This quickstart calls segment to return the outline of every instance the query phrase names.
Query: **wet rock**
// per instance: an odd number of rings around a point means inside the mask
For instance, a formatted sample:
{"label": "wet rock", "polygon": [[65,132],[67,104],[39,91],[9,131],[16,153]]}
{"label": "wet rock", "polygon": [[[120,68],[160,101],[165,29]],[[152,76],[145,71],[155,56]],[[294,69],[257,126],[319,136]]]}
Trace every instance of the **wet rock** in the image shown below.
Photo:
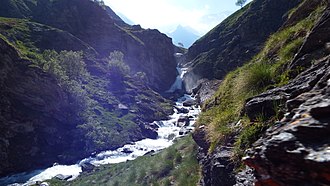
{"label": "wet rock", "polygon": [[176,124],[178,127],[189,126],[190,120],[188,116],[185,116],[181,115],[178,119]]}
{"label": "wet rock", "polygon": [[186,135],[188,134],[193,130],[185,127],[182,127],[179,131],[179,135]]}
{"label": "wet rock", "polygon": [[185,108],[175,107],[175,108],[178,112],[179,113],[183,113],[184,114],[189,113],[189,110]]}
{"label": "wet rock", "polygon": [[157,125],[141,122],[139,125],[140,128],[143,136],[147,138],[156,139],[157,139],[158,135],[157,130],[156,132],[157,128]]}
{"label": "wet rock", "polygon": [[88,162],[85,162],[80,165],[82,169],[83,172],[92,172],[94,170],[95,166],[92,164]]}
{"label": "wet rock", "polygon": [[191,99],[189,99],[183,102],[183,106],[188,107],[195,105],[196,105],[196,101]]}
{"label": "wet rock", "polygon": [[147,155],[154,155],[155,151],[153,150],[149,151],[148,152],[144,154],[144,156]]}
{"label": "wet rock", "polygon": [[[157,122],[149,123],[149,125],[148,126],[153,129],[158,129],[162,123],[162,121]],[[158,124],[157,125],[157,123],[158,123]]]}
{"label": "wet rock", "polygon": [[73,175],[67,175],[59,174],[55,176],[56,179],[63,180],[67,180],[73,177],[71,176]]}
{"label": "wet rock", "polygon": [[132,150],[128,148],[124,148],[121,152],[128,154],[133,153],[133,151]]}

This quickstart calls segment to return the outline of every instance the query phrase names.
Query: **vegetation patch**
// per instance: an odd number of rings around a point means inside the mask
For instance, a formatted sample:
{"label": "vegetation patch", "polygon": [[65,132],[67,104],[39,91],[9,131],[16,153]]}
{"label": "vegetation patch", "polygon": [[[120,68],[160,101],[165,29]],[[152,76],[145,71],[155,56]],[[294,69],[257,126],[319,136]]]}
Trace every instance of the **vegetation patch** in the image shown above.
{"label": "vegetation patch", "polygon": [[33,40],[31,38],[31,31],[28,24],[29,22],[28,20],[24,19],[6,18],[0,17],[0,34],[2,35],[19,51],[22,58],[25,58],[37,63],[40,59],[39,50],[35,45]]}

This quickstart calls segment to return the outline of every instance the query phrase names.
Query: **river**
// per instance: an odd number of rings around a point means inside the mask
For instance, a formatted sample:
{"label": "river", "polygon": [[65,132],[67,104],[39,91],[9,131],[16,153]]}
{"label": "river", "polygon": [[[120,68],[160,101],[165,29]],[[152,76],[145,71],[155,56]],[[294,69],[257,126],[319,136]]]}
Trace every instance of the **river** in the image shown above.
{"label": "river", "polygon": [[[185,94],[185,95],[178,99],[175,104],[174,110],[174,114],[170,115],[168,120],[156,121],[152,122],[159,126],[158,131],[158,139],[144,139],[124,146],[115,150],[102,152],[98,154],[86,158],[72,165],[63,165],[55,164],[51,167],[45,169],[22,173],[0,178],[0,185],[7,185],[16,186],[20,185],[25,186],[32,185],[39,181],[44,181],[55,177],[60,174],[71,177],[68,181],[74,180],[76,178],[82,173],[82,164],[90,163],[96,166],[124,162],[128,160],[132,160],[149,152],[156,152],[168,147],[173,144],[173,140],[186,134],[179,134],[179,132],[192,130],[195,122],[200,111],[200,107],[194,105],[192,106],[183,106],[183,102],[190,100],[196,100],[190,95]],[[169,92],[173,92],[178,89],[182,89],[182,78],[187,69],[183,69],[177,68],[178,72],[178,76],[176,80],[168,91]],[[188,126],[178,126],[178,120],[183,117],[189,118],[189,122]],[[184,110],[189,113],[180,113],[180,110]]]}

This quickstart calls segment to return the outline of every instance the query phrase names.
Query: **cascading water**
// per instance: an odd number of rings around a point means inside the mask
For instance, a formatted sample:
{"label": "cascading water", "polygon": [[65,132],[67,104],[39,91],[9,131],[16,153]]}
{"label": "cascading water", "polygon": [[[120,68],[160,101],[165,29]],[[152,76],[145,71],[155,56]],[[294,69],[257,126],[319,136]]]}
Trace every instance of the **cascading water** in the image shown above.
{"label": "cascading water", "polygon": [[177,90],[181,90],[183,85],[183,77],[186,72],[187,72],[187,68],[183,68],[177,67],[176,70],[177,68],[178,76],[177,76],[175,81],[172,85],[169,90],[168,90],[165,92],[171,93],[175,92]]}
{"label": "cascading water", "polygon": [[[183,102],[195,99],[191,96],[186,94],[177,100],[174,109],[174,114],[170,115],[169,120],[155,121],[153,122],[158,125],[158,139],[145,139],[129,144],[125,145],[122,147],[112,151],[104,151],[94,156],[83,159],[79,163],[72,165],[58,165],[58,164],[43,170],[38,170],[27,173],[16,174],[16,175],[0,178],[0,185],[21,185],[25,186],[34,184],[38,181],[42,181],[50,179],[60,174],[71,177],[68,181],[75,179],[82,171],[82,164],[90,163],[96,166],[124,162],[128,160],[132,160],[139,156],[142,156],[149,152],[155,152],[168,147],[173,144],[173,140],[185,134],[179,134],[184,129],[186,131],[192,130],[197,117],[200,112],[200,108],[197,106],[183,106]],[[177,68],[179,74],[176,80],[167,92],[174,92],[179,89],[182,89],[182,78],[187,69]],[[188,126],[177,126],[179,118],[182,117],[190,118]],[[185,114],[178,112],[183,109],[187,111]]]}

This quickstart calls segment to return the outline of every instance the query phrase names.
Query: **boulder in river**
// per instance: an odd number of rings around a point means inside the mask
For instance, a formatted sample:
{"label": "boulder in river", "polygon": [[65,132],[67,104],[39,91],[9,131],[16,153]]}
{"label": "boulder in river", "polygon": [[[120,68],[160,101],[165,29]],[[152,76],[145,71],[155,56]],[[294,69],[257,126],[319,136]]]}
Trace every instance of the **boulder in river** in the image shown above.
{"label": "boulder in river", "polygon": [[129,154],[133,152],[132,150],[128,148],[124,148],[121,152],[128,154]]}
{"label": "boulder in river", "polygon": [[155,152],[155,150],[152,150],[147,152],[143,155],[149,155],[153,156]]}
{"label": "boulder in river", "polygon": [[157,129],[157,125],[144,123],[140,123],[139,126],[142,132],[143,136],[148,137],[146,138],[156,139],[158,136],[158,134],[156,130]]}
{"label": "boulder in river", "polygon": [[179,131],[179,135],[186,135],[192,131],[192,129],[190,128],[182,127]]}
{"label": "boulder in river", "polygon": [[94,170],[95,166],[92,164],[88,162],[84,162],[86,163],[83,163],[80,165],[82,169],[83,172],[92,172]]}
{"label": "boulder in river", "polygon": [[189,113],[189,110],[185,108],[175,107],[175,108],[178,112],[179,113],[185,113],[183,114]]}
{"label": "boulder in river", "polygon": [[180,116],[177,121],[177,125],[178,127],[189,126],[190,121],[188,116]]}
{"label": "boulder in river", "polygon": [[188,106],[192,106],[196,104],[196,101],[191,99],[189,99],[183,102],[183,106],[190,107]]}

